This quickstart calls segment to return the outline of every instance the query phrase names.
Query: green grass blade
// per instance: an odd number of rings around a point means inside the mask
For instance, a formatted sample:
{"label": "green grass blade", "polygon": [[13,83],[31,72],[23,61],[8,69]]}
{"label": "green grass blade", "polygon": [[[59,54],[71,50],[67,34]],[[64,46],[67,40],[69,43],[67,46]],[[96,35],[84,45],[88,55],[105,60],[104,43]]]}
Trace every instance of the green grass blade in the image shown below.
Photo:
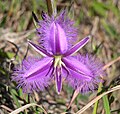
{"label": "green grass blade", "polygon": [[[91,114],[97,114],[97,110],[99,101],[97,101],[94,106],[93,113]],[[98,93],[101,91],[102,87],[102,83],[99,84]]]}
{"label": "green grass blade", "polygon": [[16,92],[13,88],[11,91],[10,89],[10,92],[16,105],[18,108],[22,106],[21,105],[19,102],[17,97],[16,96],[17,93]]}
{"label": "green grass blade", "polygon": [[110,112],[110,108],[108,99],[107,95],[106,95],[102,97],[103,101],[104,107],[106,114],[112,114]]}

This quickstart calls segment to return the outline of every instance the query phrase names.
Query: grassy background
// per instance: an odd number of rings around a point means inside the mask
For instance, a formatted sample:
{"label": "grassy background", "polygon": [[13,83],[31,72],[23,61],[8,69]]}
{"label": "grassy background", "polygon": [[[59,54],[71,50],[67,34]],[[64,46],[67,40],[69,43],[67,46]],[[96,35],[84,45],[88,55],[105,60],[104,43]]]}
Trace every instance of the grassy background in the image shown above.
{"label": "grassy background", "polygon": [[[14,65],[20,63],[23,58],[27,55],[33,55],[33,53],[39,56],[31,47],[27,53],[28,48],[27,39],[30,39],[35,42],[37,41],[38,37],[35,32],[35,28],[31,12],[34,11],[40,20],[41,18],[41,11],[47,12],[46,0],[2,0],[0,2],[0,81],[1,79],[0,86],[0,114],[7,114],[16,109],[26,104],[31,103],[36,103],[41,105],[45,108],[48,113],[53,114],[58,114],[67,111],[70,113],[75,113],[84,106],[92,99],[96,96],[97,92],[91,93],[87,95],[81,95],[80,93],[72,104],[71,109],[67,110],[67,106],[69,103],[72,96],[73,90],[64,83],[63,91],[58,96],[53,85],[43,92],[35,93],[31,95],[25,94],[22,93],[22,89],[17,90],[15,82],[11,82],[11,77],[12,69]],[[82,53],[86,53],[86,52],[94,54],[98,57],[106,64],[119,56],[120,56],[120,0],[58,0],[57,5],[58,12],[65,8],[67,8],[69,15],[75,22],[78,27],[79,31],[79,39],[81,39],[89,34],[93,35],[92,36],[92,40],[80,51]],[[107,107],[108,112],[112,114],[120,114],[120,91],[118,91],[107,95],[107,96],[100,100],[97,108],[97,114],[107,114],[106,109]],[[116,85],[120,84],[120,62],[118,62],[109,67],[106,71],[107,76],[103,85],[104,91]],[[32,107],[20,113],[21,114],[34,114],[32,113],[38,114],[42,112],[41,108],[36,107]],[[84,114],[92,114],[94,105],[89,108],[89,109],[84,112]]]}

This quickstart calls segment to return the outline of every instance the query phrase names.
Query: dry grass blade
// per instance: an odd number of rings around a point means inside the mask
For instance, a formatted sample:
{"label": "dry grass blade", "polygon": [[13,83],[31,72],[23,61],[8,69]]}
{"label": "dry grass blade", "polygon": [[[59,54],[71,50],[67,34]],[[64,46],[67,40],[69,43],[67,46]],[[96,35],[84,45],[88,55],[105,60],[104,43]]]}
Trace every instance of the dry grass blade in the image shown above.
{"label": "dry grass blade", "polygon": [[116,62],[120,60],[120,57],[119,57],[114,60],[110,62],[103,67],[103,70],[105,70],[109,67]]}
{"label": "dry grass blade", "polygon": [[10,113],[11,114],[17,114],[26,109],[32,106],[37,106],[41,108],[44,112],[46,114],[47,114],[47,113],[43,107],[37,104],[33,103],[29,104],[28,104],[17,109]]}
{"label": "dry grass blade", "polygon": [[5,109],[6,110],[10,112],[14,111],[8,107],[4,105],[1,105],[0,107]]}
{"label": "dry grass blade", "polygon": [[109,91],[105,92],[102,94],[98,96],[90,102],[80,110],[75,114],[81,114],[86,110],[97,101],[103,97],[104,95],[108,95],[107,94],[120,89],[120,85],[116,86],[110,89]]}
{"label": "dry grass blade", "polygon": [[8,31],[3,33],[4,34],[0,34],[0,40],[3,41],[1,40],[5,41],[3,40],[7,41],[6,40],[10,42],[14,42],[16,44],[22,41],[24,41],[24,39],[31,35],[31,34],[36,32],[36,29],[31,29],[33,30],[28,30],[23,32],[19,32],[15,33],[17,32],[12,32]]}
{"label": "dry grass blade", "polygon": [[78,90],[75,90],[73,94],[72,98],[69,105],[68,106],[68,110],[70,108],[73,102],[77,96],[78,96],[79,92]]}

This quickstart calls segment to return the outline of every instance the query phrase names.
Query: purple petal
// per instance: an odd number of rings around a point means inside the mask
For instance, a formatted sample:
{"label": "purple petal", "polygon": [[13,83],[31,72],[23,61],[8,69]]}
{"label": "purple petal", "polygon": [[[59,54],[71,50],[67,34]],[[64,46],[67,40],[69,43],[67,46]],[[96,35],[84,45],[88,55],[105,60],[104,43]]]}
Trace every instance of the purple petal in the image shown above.
{"label": "purple petal", "polygon": [[[65,64],[67,68],[71,69],[73,72],[74,74],[76,72],[77,77],[79,73],[79,77],[77,78],[83,78],[81,77],[88,79],[88,80],[91,79],[92,74],[91,73],[90,69],[86,67],[88,66],[85,65],[81,62],[76,59],[77,58],[71,57],[66,57],[62,59],[63,63]],[[74,75],[75,77],[75,74]]]}
{"label": "purple petal", "polygon": [[47,57],[35,63],[31,66],[29,70],[28,69],[24,75],[24,77],[28,78],[33,76],[44,71],[44,70],[48,69],[48,68],[52,63],[52,61],[53,59],[49,57]]}
{"label": "purple petal", "polygon": [[[70,59],[69,61],[67,60],[68,61],[64,61],[66,65],[69,70],[70,73],[68,74],[70,74],[66,79],[69,85],[73,87],[74,89],[78,89],[80,93],[84,93],[83,94],[88,92],[91,91],[95,91],[93,90],[97,89],[98,85],[101,81],[100,75],[105,76],[105,72],[102,70],[103,66],[103,64],[95,57],[91,55],[87,55],[89,54],[83,55],[85,56],[78,54],[80,55],[78,55],[74,57],[76,58],[72,59],[71,57],[68,58],[67,56],[67,59]],[[85,66],[88,70],[89,71],[91,72],[89,72],[85,71],[86,75],[91,79],[87,79],[87,77],[84,77],[85,75],[81,73],[80,73],[75,69],[79,69],[77,70],[81,69],[78,67],[83,67],[85,70]],[[72,62],[74,60],[74,61],[77,64],[74,64],[71,62],[71,66],[69,62],[71,60]],[[75,61],[74,59],[76,59]],[[67,65],[68,63],[69,65]],[[83,64],[80,64],[81,63]]]}
{"label": "purple petal", "polygon": [[[37,32],[39,36],[40,40],[39,38],[39,43],[46,48],[47,51],[56,54],[55,52],[57,52],[58,54],[58,52],[63,54],[63,51],[65,54],[66,49],[70,48],[74,43],[75,41],[76,43],[78,33],[77,30],[78,29],[74,26],[74,22],[69,19],[66,14],[68,14],[64,12],[66,11],[62,11],[57,17],[51,16],[50,18],[46,13],[44,17],[44,13],[43,16],[42,16],[44,20],[40,21],[39,22],[39,26],[41,27],[37,28]],[[56,39],[59,44],[59,46],[56,42]],[[57,38],[58,36],[58,40]],[[51,43],[52,41],[52,45]],[[58,45],[55,45],[56,44]]]}
{"label": "purple petal", "polygon": [[87,37],[83,39],[71,48],[63,55],[66,56],[72,55],[82,48],[89,40],[90,38],[90,36],[87,36]]}
{"label": "purple petal", "polygon": [[48,56],[51,57],[52,55],[46,51],[46,50],[39,46],[33,43],[29,40],[28,41],[29,45],[33,47],[37,52],[44,56]]}
{"label": "purple petal", "polygon": [[53,53],[54,54],[61,54],[67,50],[68,46],[67,42],[68,44],[66,36],[64,31],[58,23],[54,23],[54,21],[51,25],[50,30],[49,42],[50,44],[51,50]]}
{"label": "purple petal", "polygon": [[102,81],[99,79],[97,78],[99,77],[93,78],[90,80],[83,79],[77,78],[71,75],[71,77],[70,75],[67,79],[68,84],[72,87],[74,88],[72,89],[76,89],[74,90],[78,89],[80,93],[84,94],[89,92],[92,91],[93,91],[98,88],[98,84]]}
{"label": "purple petal", "polygon": [[82,55],[78,54],[76,57],[76,59],[86,65],[88,69],[89,68],[90,69],[94,77],[96,77],[102,75],[102,76],[106,75],[104,71],[103,70],[103,66],[104,66],[102,62],[97,58],[94,56],[90,54]]}
{"label": "purple petal", "polygon": [[62,86],[62,80],[61,73],[60,69],[57,68],[56,73],[56,85],[57,93],[59,94],[61,92]]}
{"label": "purple petal", "polygon": [[[18,83],[18,87],[22,87],[23,91],[23,92],[28,93],[30,93],[34,91],[44,90],[46,86],[47,87],[51,82],[49,81],[51,80],[52,70],[53,66],[51,69],[51,65],[54,64],[51,62],[53,62],[52,58],[46,57],[48,58],[44,58],[44,59],[38,61],[37,59],[37,61],[33,63],[33,62],[30,63],[30,62],[26,60],[24,63],[24,60],[22,66],[17,68],[17,70],[15,70],[13,75],[12,79]],[[27,66],[28,64],[29,66],[29,67]],[[30,60],[32,61],[32,59]],[[35,61],[34,59],[33,61]]]}

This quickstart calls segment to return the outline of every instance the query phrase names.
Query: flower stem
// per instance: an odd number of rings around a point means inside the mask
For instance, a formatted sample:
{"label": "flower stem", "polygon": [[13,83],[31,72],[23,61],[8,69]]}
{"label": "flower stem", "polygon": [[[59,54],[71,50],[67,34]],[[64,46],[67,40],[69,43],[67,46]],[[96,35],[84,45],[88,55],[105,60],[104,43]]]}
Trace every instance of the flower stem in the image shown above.
{"label": "flower stem", "polygon": [[58,0],[46,0],[48,11],[49,16],[53,15],[55,17],[57,13],[56,2]]}

